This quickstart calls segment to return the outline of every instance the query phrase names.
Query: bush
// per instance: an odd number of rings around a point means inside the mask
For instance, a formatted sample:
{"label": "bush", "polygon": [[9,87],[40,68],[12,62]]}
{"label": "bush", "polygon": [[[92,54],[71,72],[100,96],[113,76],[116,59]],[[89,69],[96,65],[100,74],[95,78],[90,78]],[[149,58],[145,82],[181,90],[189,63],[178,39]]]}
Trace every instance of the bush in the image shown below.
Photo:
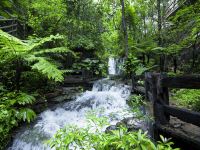
{"label": "bush", "polygon": [[25,105],[30,104],[32,104],[35,100],[36,99],[32,96],[22,92],[16,93],[18,92],[11,92],[3,91],[5,92],[0,92],[0,98],[1,96],[0,103],[0,144],[0,150],[5,148],[9,141],[11,132],[13,128],[17,126],[19,122],[24,121],[29,122],[36,117],[36,114],[30,109],[25,107]]}
{"label": "bush", "polygon": [[149,116],[145,115],[144,114],[142,110],[142,107],[146,106],[146,105],[145,101],[144,101],[142,96],[140,95],[133,95],[129,98],[128,103],[129,107],[130,106],[132,112],[134,113],[135,117],[141,120],[144,120],[149,119]]}
{"label": "bush", "polygon": [[176,91],[174,96],[171,98],[177,101],[179,105],[183,106],[196,111],[200,111],[200,90],[192,89],[183,89]]}

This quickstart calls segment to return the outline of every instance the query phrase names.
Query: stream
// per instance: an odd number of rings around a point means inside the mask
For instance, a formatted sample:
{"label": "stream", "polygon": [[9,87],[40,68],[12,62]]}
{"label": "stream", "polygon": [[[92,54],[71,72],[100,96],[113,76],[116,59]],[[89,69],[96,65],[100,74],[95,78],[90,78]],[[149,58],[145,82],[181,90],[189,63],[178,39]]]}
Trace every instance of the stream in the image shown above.
{"label": "stream", "polygon": [[[27,126],[21,128],[15,136],[13,142],[7,150],[51,150],[51,148],[46,145],[45,141],[49,139],[60,129],[67,125],[72,124],[76,125],[83,128],[86,124],[86,118],[85,116],[87,112],[93,110],[98,112],[97,113],[98,116],[107,116],[112,126],[118,122],[125,118],[133,116],[133,113],[128,109],[130,109],[127,103],[127,100],[130,95],[131,87],[120,82],[112,80],[107,79],[103,79],[95,82],[91,91],[87,91],[82,93],[81,95],[77,96],[76,100],[70,101],[58,106],[53,109],[49,109],[41,113],[37,118],[31,125]],[[135,121],[135,124],[140,124],[140,122]],[[97,111],[97,110],[103,109],[103,111]]]}

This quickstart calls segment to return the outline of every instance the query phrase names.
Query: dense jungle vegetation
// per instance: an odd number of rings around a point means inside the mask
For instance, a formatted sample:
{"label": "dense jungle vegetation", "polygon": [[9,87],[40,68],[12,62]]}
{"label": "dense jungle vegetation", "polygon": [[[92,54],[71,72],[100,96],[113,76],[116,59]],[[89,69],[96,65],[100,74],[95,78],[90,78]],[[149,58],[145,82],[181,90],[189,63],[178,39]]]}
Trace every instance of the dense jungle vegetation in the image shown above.
{"label": "dense jungle vegetation", "polygon": [[[121,67],[124,71],[123,78],[131,78],[132,75],[142,75],[145,71],[162,72],[166,72],[172,76],[187,74],[200,74],[200,0],[178,0],[176,6],[180,6],[175,11],[169,12],[170,8],[169,4],[174,0],[44,0],[0,0],[0,149],[4,149],[9,142],[13,131],[19,126],[24,123],[29,123],[36,118],[37,114],[33,107],[37,103],[37,99],[41,98],[45,99],[45,94],[52,91],[63,83],[66,76],[77,74],[81,70],[85,70],[93,73],[93,76],[100,77],[106,77],[108,68],[107,62],[109,57],[118,58],[125,58],[125,62]],[[156,145],[142,131],[130,133],[123,126],[112,133],[102,133],[97,129],[97,134],[90,133],[88,128],[84,129],[80,129],[76,127],[67,127],[58,132],[53,139],[49,142],[52,147],[60,150],[68,149],[69,144],[74,142],[80,146],[84,145],[83,149],[95,149],[99,150],[114,149],[126,150],[133,149],[159,149],[157,150],[171,149],[172,143],[161,136],[162,141]],[[172,90],[172,95],[173,103],[196,111],[200,111],[200,90],[181,90]],[[1,27],[10,25],[9,22],[3,24],[1,20],[6,19],[17,19],[17,30],[15,34],[9,34],[8,31]],[[94,119],[90,116],[89,120],[96,121],[96,125],[100,128],[107,123],[105,118]],[[63,136],[69,134],[69,137]],[[84,136],[88,136],[87,140]]]}

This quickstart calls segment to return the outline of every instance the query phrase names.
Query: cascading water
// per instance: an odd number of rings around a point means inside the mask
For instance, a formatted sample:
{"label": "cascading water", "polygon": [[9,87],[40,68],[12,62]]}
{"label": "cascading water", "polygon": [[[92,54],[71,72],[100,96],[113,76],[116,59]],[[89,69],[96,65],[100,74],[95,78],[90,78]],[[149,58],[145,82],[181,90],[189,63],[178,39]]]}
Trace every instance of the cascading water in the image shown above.
{"label": "cascading water", "polygon": [[114,58],[110,57],[108,62],[108,66],[109,68],[108,69],[109,75],[120,75],[122,73],[122,69],[121,68],[124,63],[124,58]]}
{"label": "cascading water", "polygon": [[132,116],[132,114],[129,110],[129,108],[126,102],[130,94],[130,87],[121,83],[117,83],[116,81],[105,79],[98,81],[94,83],[92,91],[86,91],[74,101],[68,102],[61,106],[59,106],[53,110],[49,109],[40,114],[38,118],[34,124],[28,127],[21,129],[17,135],[16,135],[12,145],[8,150],[48,150],[52,149],[48,147],[43,143],[54,135],[57,131],[65,126],[70,124],[74,124],[83,128],[86,124],[86,120],[85,116],[88,111],[93,110],[97,110],[103,108],[104,110],[100,115],[108,116],[110,120],[111,124],[115,124],[124,118]]}
{"label": "cascading water", "polygon": [[116,75],[116,62],[114,58],[110,57],[108,63],[108,64],[109,70],[108,68],[109,75]]}

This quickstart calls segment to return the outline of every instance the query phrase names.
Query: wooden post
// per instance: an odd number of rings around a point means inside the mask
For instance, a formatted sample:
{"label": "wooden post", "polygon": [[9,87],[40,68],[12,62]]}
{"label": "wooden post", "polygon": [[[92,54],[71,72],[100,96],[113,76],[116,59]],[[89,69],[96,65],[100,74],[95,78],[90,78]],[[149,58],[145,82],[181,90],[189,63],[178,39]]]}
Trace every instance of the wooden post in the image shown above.
{"label": "wooden post", "polygon": [[145,99],[148,100],[149,100],[148,92],[150,91],[150,86],[148,81],[149,79],[148,80],[149,73],[146,72],[145,75]]}
{"label": "wooden post", "polygon": [[134,74],[130,75],[133,77],[131,77],[132,81],[132,90],[134,93],[134,90],[136,86],[136,82],[135,75]]}
{"label": "wooden post", "polygon": [[164,125],[169,123],[169,119],[170,119],[169,115],[168,115],[164,112],[163,105],[169,105],[169,94],[168,87],[163,87],[160,82],[162,79],[167,78],[167,74],[166,73],[162,73],[158,76],[157,81],[157,103],[159,104],[158,108],[160,109],[160,113],[162,114],[162,118],[161,119],[160,124]]}
{"label": "wooden post", "polygon": [[157,124],[161,124],[163,125],[168,123],[169,122],[169,118],[168,115],[165,114],[164,111],[163,105],[168,105],[169,103],[169,101],[168,88],[162,87],[160,86],[159,81],[162,76],[163,78],[163,75],[159,76],[161,75],[156,74],[152,74],[152,88],[153,110],[154,115],[155,119],[155,123]]}

